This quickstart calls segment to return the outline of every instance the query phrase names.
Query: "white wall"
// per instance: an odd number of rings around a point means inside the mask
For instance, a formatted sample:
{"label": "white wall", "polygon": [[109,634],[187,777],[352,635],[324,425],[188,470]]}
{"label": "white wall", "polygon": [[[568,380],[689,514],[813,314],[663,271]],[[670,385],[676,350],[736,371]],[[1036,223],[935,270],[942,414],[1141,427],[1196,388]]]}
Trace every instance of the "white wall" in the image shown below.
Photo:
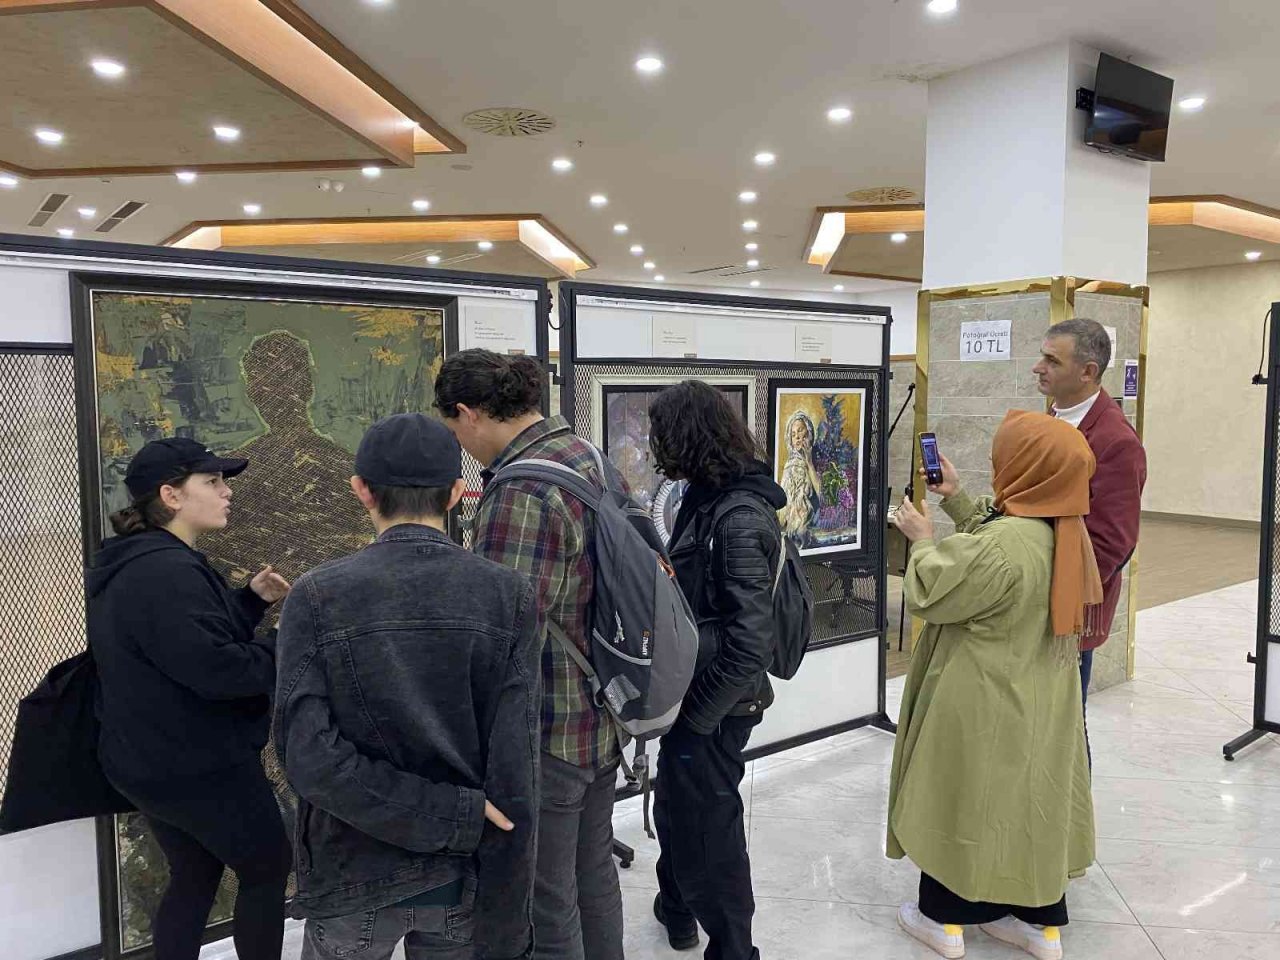
{"label": "white wall", "polygon": [[1146,237],[1149,166],[1100,154],[1082,145],[1084,114],[1074,108],[1076,87],[1092,85],[1097,52],[1064,42],[966,69],[930,82],[926,156],[926,217],[924,286],[929,289],[1061,275],[1080,276],[1142,284],[1146,274]]}
{"label": "white wall", "polygon": [[1262,319],[1272,303],[1280,300],[1280,262],[1155,273],[1148,279],[1151,290],[1144,439],[1149,463],[1149,478],[1144,499],[1145,509],[1161,512],[1257,521],[1260,515],[1266,389],[1249,383],[1257,371],[1262,342]]}

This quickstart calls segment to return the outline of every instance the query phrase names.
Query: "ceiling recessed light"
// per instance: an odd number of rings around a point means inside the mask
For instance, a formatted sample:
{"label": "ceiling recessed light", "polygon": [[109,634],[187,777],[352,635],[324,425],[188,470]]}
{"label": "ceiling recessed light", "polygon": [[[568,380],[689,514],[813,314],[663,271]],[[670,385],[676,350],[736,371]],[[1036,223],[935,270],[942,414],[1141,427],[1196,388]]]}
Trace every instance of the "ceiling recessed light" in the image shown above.
{"label": "ceiling recessed light", "polygon": [[750,242],[745,245],[744,249],[749,252],[754,252],[758,250],[758,243]]}
{"label": "ceiling recessed light", "polygon": [[909,238],[907,233],[901,232],[896,232],[891,234],[890,239],[893,243],[899,244],[907,242]]}
{"label": "ceiling recessed light", "polygon": [[589,199],[590,205],[597,207],[602,207],[608,204],[608,197],[602,194],[594,194]]}
{"label": "ceiling recessed light", "polygon": [[643,74],[655,74],[661,71],[664,65],[662,60],[655,56],[649,55],[639,58],[635,63],[636,70]]}
{"label": "ceiling recessed light", "polygon": [[756,154],[754,158],[755,164],[759,166],[772,166],[776,161],[776,156],[773,152],[763,151]]}
{"label": "ceiling recessed light", "polygon": [[0,187],[11,189],[18,187],[20,181],[17,178],[10,175],[0,175]]}
{"label": "ceiling recessed light", "polygon": [[241,134],[240,129],[232,126],[224,125],[214,125],[213,132],[218,139],[226,142],[230,142],[238,140]]}
{"label": "ceiling recessed light", "polygon": [[742,229],[747,232],[754,232],[758,227],[758,222],[755,220],[747,220],[742,223]]}
{"label": "ceiling recessed light", "polygon": [[77,211],[81,218],[87,220],[92,219],[97,213],[96,208],[90,207],[80,207]]}
{"label": "ceiling recessed light", "polygon": [[1206,98],[1202,96],[1192,96],[1180,100],[1178,105],[1182,110],[1191,112],[1200,110],[1206,104]]}
{"label": "ceiling recessed light", "polygon": [[665,276],[661,274],[657,274],[652,278],[656,282],[665,282]]}
{"label": "ceiling recessed light", "polygon": [[626,234],[629,229],[628,225],[625,223],[617,223],[613,225],[613,232],[616,234]]}
{"label": "ceiling recessed light", "polygon": [[1258,261],[1262,256],[1262,251],[1250,251],[1245,253],[1245,258],[1250,261]]}
{"label": "ceiling recessed light", "polygon": [[75,233],[74,229],[68,228],[59,228],[57,231],[59,235],[64,238],[68,238],[73,237]]}
{"label": "ceiling recessed light", "polygon": [[101,58],[91,61],[91,67],[98,76],[105,78],[117,78],[121,76],[125,73],[125,69],[123,65],[115,61],[108,59]]}
{"label": "ceiling recessed light", "polygon": [[655,262],[651,261],[645,261],[643,264],[643,269],[650,271],[655,270],[656,266]]}
{"label": "ceiling recessed light", "polygon": [[48,145],[56,145],[62,143],[64,139],[64,134],[59,131],[47,128],[40,128],[35,131],[36,138],[41,142]]}
{"label": "ceiling recessed light", "polygon": [[750,259],[746,262],[746,266],[753,269],[758,267],[760,263],[759,259]]}
{"label": "ceiling recessed light", "polygon": [[957,9],[958,4],[958,0],[931,0],[927,5],[928,12],[939,15],[951,13]]}
{"label": "ceiling recessed light", "polygon": [[853,110],[845,106],[838,106],[832,108],[827,111],[827,118],[832,122],[845,122],[851,119],[853,115]]}
{"label": "ceiling recessed light", "polygon": [[565,157],[558,157],[553,160],[551,165],[556,172],[567,172],[573,169],[574,166],[573,161]]}
{"label": "ceiling recessed light", "polygon": [[752,280],[749,285],[754,288],[761,286],[761,281],[757,280]]}
{"label": "ceiling recessed light", "polygon": [[843,292],[845,288],[843,284],[837,284],[832,288],[836,292]]}
{"label": "ceiling recessed light", "polygon": [[640,255],[644,253],[644,246],[637,244],[635,244],[630,247],[631,254],[636,255]]}
{"label": "ceiling recessed light", "polygon": [[756,201],[759,195],[754,191],[742,191],[738,196],[739,200],[744,203],[752,203]]}
{"label": "ceiling recessed light", "polygon": [[184,184],[189,184],[195,182],[197,178],[196,172],[192,171],[178,171],[175,175],[180,182]]}
{"label": "ceiling recessed light", "polygon": [[441,261],[441,257],[435,254],[426,256],[426,262],[433,265],[437,264]]}
{"label": "ceiling recessed light", "polygon": [[429,210],[431,205],[429,200],[424,199],[416,199],[412,201],[412,206],[415,211],[422,212]]}
{"label": "ceiling recessed light", "polygon": [[261,213],[262,207],[256,203],[245,203],[242,208],[245,214],[252,216],[255,216]]}
{"label": "ceiling recessed light", "polygon": [[380,166],[372,165],[369,165],[362,167],[361,172],[364,177],[372,179],[380,177],[382,173],[382,169]]}
{"label": "ceiling recessed light", "polygon": [[479,241],[477,245],[480,250],[485,251],[490,251],[493,247],[493,243],[487,240]]}

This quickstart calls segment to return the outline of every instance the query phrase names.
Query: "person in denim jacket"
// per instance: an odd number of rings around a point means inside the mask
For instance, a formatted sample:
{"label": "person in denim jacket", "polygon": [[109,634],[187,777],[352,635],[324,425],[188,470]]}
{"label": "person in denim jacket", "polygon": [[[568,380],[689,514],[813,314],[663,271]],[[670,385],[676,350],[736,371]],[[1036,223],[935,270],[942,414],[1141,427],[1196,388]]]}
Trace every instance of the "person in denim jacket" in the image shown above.
{"label": "person in denim jacket", "polygon": [[351,487],[378,530],[375,542],[357,554],[322,565],[299,579],[280,624],[275,733],[284,769],[300,800],[295,841],[298,885],[292,913],[307,920],[303,960],[349,956],[386,960],[403,938],[407,958],[525,958],[533,951],[531,915],[539,742],[539,663],[542,628],[533,588],[528,578],[465,551],[446,536],[443,519],[463,495],[460,447],[445,426],[420,414],[399,414],[374,424],[361,442]]}

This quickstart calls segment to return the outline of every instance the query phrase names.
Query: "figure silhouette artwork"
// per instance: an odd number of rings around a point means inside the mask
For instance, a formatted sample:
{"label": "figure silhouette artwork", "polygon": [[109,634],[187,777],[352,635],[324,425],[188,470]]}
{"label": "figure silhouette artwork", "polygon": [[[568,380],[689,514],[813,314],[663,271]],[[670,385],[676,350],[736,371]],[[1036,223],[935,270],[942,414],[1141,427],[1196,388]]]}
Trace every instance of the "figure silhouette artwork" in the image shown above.
{"label": "figure silhouette artwork", "polygon": [[249,458],[251,467],[233,482],[232,521],[225,530],[207,537],[201,544],[210,559],[231,582],[239,585],[268,562],[290,582],[308,570],[328,560],[357,551],[373,539],[367,515],[350,492],[349,480],[354,470],[354,455],[317,431],[309,413],[314,396],[313,366],[307,344],[289,332],[273,332],[256,339],[242,360],[246,391],[266,427],[266,433],[226,456]]}

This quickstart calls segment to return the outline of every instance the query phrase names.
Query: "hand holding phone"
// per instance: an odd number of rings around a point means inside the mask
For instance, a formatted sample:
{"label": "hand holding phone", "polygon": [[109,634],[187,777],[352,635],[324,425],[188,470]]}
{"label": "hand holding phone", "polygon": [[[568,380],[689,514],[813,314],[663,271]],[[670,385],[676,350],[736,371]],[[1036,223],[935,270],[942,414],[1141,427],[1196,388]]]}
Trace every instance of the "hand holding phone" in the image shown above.
{"label": "hand holding phone", "polygon": [[936,436],[932,433],[922,433],[918,436],[922,465],[919,472],[926,482],[929,492],[946,497],[954,496],[960,489],[959,478],[954,466],[950,462],[938,449]]}

